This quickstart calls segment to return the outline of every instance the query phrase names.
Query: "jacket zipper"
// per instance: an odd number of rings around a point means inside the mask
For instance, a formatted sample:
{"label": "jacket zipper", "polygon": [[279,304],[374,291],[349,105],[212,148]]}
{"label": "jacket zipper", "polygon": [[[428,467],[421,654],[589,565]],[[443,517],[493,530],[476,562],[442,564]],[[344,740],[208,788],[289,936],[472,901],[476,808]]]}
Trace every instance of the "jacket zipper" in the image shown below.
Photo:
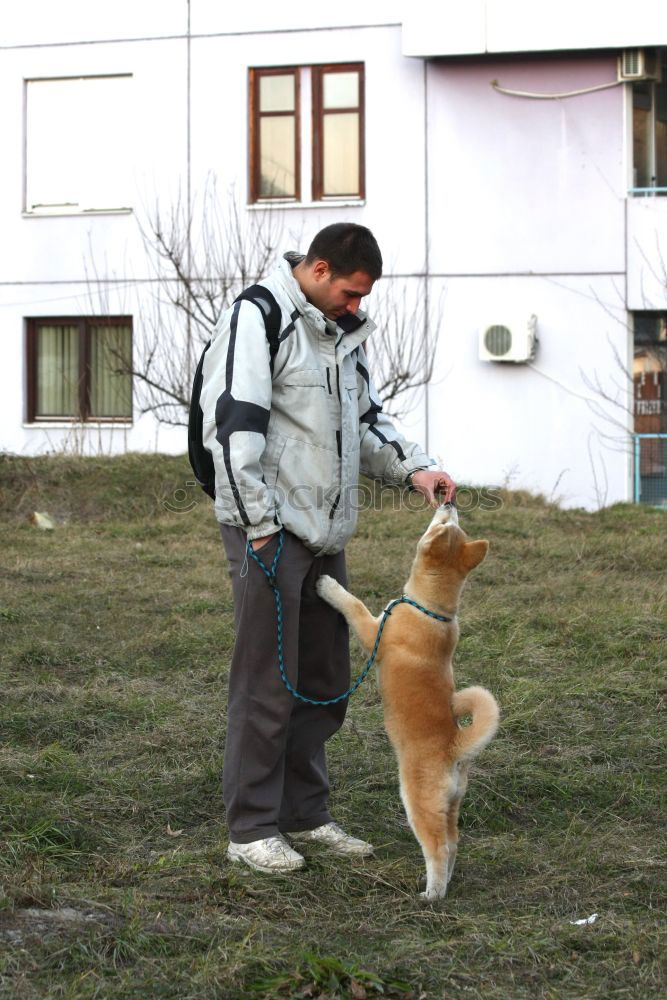
{"label": "jacket zipper", "polygon": [[340,491],[337,495],[335,500],[330,510],[329,517],[330,521],[334,518],[335,512],[339,503],[341,494],[340,495]]}
{"label": "jacket zipper", "polygon": [[[338,398],[341,409],[341,420],[342,418],[342,403],[340,390],[339,367],[338,363],[336,363],[336,385]],[[341,493],[339,492],[333,505],[330,512],[330,519],[333,519],[341,497]],[[337,441],[339,458],[342,458],[342,449],[341,432],[337,431]]]}
{"label": "jacket zipper", "polygon": [[330,377],[330,372],[328,367],[326,367],[326,373],[328,390],[329,394],[332,394],[332,391]]}
{"label": "jacket zipper", "polygon": [[[339,492],[330,510],[329,519],[333,521],[336,510],[340,501],[341,493]],[[336,385],[339,405],[342,405],[342,402],[340,392],[339,369],[338,363],[336,363]],[[337,446],[339,458],[342,457],[341,432],[337,430],[336,432]],[[331,392],[331,385],[329,377],[329,369],[327,366],[327,381],[330,394]]]}

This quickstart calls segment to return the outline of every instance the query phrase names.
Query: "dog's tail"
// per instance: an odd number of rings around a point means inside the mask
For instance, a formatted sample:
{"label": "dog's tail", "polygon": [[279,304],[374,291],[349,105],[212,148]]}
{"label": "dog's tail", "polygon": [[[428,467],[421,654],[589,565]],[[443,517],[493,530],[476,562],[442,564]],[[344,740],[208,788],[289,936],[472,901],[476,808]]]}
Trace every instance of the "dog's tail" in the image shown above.
{"label": "dog's tail", "polygon": [[471,724],[457,731],[456,744],[459,751],[459,758],[473,759],[493,738],[498,728],[500,712],[498,704],[492,694],[482,686],[472,686],[454,693],[452,701],[453,714],[457,720],[466,715],[473,715]]}

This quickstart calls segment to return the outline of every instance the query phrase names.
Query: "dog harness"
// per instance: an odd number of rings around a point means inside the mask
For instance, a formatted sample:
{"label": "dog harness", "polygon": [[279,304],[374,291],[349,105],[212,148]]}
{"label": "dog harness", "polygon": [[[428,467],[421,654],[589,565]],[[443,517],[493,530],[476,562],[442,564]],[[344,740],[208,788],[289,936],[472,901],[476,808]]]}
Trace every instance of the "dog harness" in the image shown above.
{"label": "dog harness", "polygon": [[278,662],[282,682],[293,697],[311,705],[323,705],[334,704],[351,696],[362,683],[372,667],[375,661],[383,630],[387,620],[396,606],[403,603],[409,604],[428,616],[440,622],[449,623],[453,621],[452,617],[441,615],[426,608],[406,595],[402,595],[390,602],[383,611],[372,652],[361,674],[354,684],[344,693],[334,698],[326,700],[313,699],[298,692],[291,684],[286,674],[283,653],[283,627],[282,604],[277,579],[277,568],[284,542],[284,531],[281,527],[279,534],[278,545],[270,570],[254,552],[251,542],[247,541],[247,551],[261,568],[274,594],[276,607]]}

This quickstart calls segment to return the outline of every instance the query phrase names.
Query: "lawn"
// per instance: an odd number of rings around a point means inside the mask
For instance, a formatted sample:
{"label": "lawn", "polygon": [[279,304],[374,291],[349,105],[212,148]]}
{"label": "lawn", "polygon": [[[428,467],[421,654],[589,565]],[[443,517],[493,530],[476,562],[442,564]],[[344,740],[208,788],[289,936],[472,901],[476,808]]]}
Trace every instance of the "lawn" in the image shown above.
{"label": "lawn", "polygon": [[[482,504],[461,513],[461,525],[474,537],[488,537],[492,549],[464,592],[456,670],[458,685],[483,684],[495,694],[503,711],[498,737],[476,762],[462,812],[459,859],[448,899],[435,905],[418,900],[424,865],[399,803],[394,759],[382,726],[381,706],[372,674],[352,699],[344,728],[329,743],[333,812],[342,825],[376,844],[374,860],[333,860],[320,850],[310,851],[308,868],[288,879],[251,873],[228,864],[220,778],[224,743],[227,672],[234,637],[230,587],[211,503],[193,488],[185,459],[130,455],[116,459],[0,459],[0,691],[0,996],[29,998],[454,997],[653,997],[664,994],[664,786],[667,512],[623,505],[599,512],[565,511],[525,495],[504,493],[496,510]],[[388,493],[383,509],[364,512],[348,553],[351,587],[375,612],[401,591],[418,537],[431,516],[427,510],[398,509]],[[33,510],[50,513],[56,528],[44,532],[27,520]],[[356,673],[365,661],[355,644]],[[594,924],[573,923],[597,912]]]}

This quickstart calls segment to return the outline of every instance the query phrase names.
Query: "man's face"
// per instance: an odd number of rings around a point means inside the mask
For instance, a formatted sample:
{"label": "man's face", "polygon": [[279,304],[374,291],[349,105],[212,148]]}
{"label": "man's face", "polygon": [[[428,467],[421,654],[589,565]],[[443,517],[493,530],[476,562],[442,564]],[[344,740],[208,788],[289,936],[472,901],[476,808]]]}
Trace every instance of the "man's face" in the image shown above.
{"label": "man's face", "polygon": [[349,275],[333,277],[328,264],[324,261],[316,261],[313,270],[313,282],[309,290],[309,299],[327,318],[336,320],[348,313],[356,315],[360,306],[361,299],[370,293],[374,282],[368,274],[362,271],[356,271]]}

